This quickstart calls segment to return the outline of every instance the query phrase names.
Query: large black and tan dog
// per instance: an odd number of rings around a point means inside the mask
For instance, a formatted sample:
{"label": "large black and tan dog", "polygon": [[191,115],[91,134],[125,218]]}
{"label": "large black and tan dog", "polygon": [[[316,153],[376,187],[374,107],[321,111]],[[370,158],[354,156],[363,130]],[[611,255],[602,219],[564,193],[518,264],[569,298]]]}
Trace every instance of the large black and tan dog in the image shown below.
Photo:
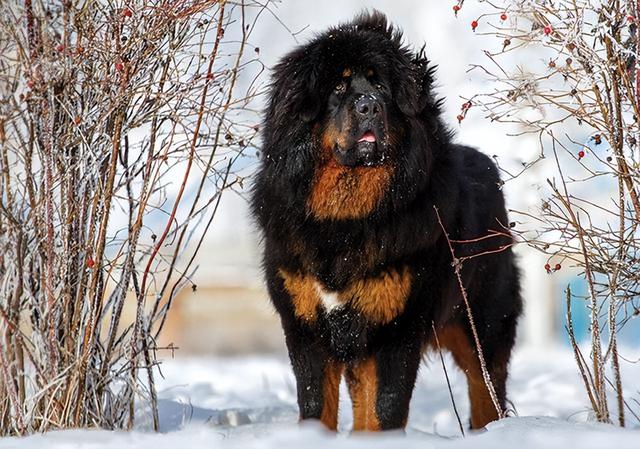
{"label": "large black and tan dog", "polygon": [[354,408],[354,430],[381,430],[405,427],[410,399],[423,352],[434,342],[434,327],[441,346],[449,350],[468,378],[472,428],[479,428],[499,417],[485,385],[446,235],[452,240],[456,258],[478,255],[464,260],[461,273],[486,363],[501,407],[505,407],[507,369],[521,307],[519,281],[497,169],[490,159],[475,149],[455,144],[440,117],[440,103],[432,95],[433,73],[422,50],[416,53],[403,45],[401,33],[379,12],[363,14],[351,22],[328,30],[285,56],[275,69],[263,132],[263,158],[253,191],[252,209],[264,236],[264,266],[270,296],[281,319],[296,380],[301,419],[320,419],[328,428],[337,428],[339,382],[344,373]]}

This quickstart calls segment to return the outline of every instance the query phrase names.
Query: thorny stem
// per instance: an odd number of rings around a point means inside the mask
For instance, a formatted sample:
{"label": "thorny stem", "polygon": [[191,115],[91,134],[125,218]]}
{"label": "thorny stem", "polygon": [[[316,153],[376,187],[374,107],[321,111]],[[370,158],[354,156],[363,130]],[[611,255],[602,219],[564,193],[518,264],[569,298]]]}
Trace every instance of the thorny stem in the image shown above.
{"label": "thorny stem", "polygon": [[601,343],[600,328],[598,320],[598,313],[597,296],[594,285],[594,279],[587,251],[587,245],[585,241],[585,232],[580,222],[578,215],[576,215],[572,206],[563,173],[560,167],[556,149],[553,145],[553,152],[560,176],[564,192],[563,196],[552,183],[548,183],[555,193],[557,198],[563,203],[565,210],[569,215],[570,222],[575,228],[582,252],[583,260],[589,293],[591,308],[592,357],[593,361],[594,389],[597,399],[598,406],[595,410],[598,415],[598,421],[610,422],[605,386],[604,381],[604,362],[602,352]]}
{"label": "thorny stem", "polygon": [[[210,83],[213,76],[213,70],[219,46],[221,37],[222,39],[225,7],[225,2],[221,1],[219,7],[218,20],[218,24],[216,32],[216,40],[210,55],[206,78],[201,97],[195,128],[192,136],[189,154],[187,160],[187,164],[181,185],[176,197],[172,210],[166,225],[160,237],[155,245],[144,270],[140,289],[137,300],[137,305],[136,319],[134,325],[131,353],[131,378],[133,383],[135,378],[137,369],[138,343],[139,338],[136,338],[141,330],[142,308],[144,304],[144,296],[146,295],[147,281],[154,260],[164,242],[165,241],[173,223],[187,183],[191,170],[205,110],[205,104]],[[132,428],[134,416],[130,412],[129,428]]]}
{"label": "thorny stem", "polygon": [[589,372],[588,370],[580,349],[577,343],[573,326],[573,321],[571,309],[571,293],[570,286],[567,286],[566,291],[566,306],[567,326],[567,330],[574,353],[575,359],[577,364],[589,399],[594,411],[599,409],[599,404],[596,400],[591,387],[593,383],[593,379],[587,376]]}

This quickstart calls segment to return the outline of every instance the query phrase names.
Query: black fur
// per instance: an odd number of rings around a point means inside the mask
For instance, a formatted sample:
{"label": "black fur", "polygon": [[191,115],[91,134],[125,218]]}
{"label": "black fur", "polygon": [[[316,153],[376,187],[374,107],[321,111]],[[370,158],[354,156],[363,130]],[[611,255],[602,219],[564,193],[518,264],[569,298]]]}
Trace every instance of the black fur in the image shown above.
{"label": "black fur", "polygon": [[[322,379],[328,359],[350,365],[371,356],[377,361],[378,388],[376,408],[381,429],[404,427],[421,354],[432,339],[432,322],[438,330],[458,323],[471,339],[467,316],[453,268],[451,254],[436,214],[436,208],[451,241],[476,239],[496,230],[506,235],[453,245],[457,258],[506,248],[464,261],[461,271],[484,353],[504,408],[506,367],[515,336],[516,323],[521,311],[519,277],[508,233],[508,222],[497,169],[489,157],[472,148],[452,143],[452,137],[440,117],[441,105],[432,92],[434,73],[422,50],[414,52],[402,43],[402,33],[387,23],[385,16],[377,12],[363,14],[351,22],[326,31],[284,57],[275,68],[263,130],[263,159],[253,188],[252,211],[264,236],[264,268],[271,300],[280,316],[298,386],[298,396],[302,418],[320,418],[323,401]],[[321,152],[313,128],[327,116],[327,103],[344,67],[374,67],[384,87],[380,90],[389,120],[398,139],[391,152],[394,173],[386,193],[372,212],[362,217],[340,220],[316,219],[307,206]],[[347,306],[330,313],[319,307],[317,321],[307,322],[296,317],[293,301],[278,273],[280,269],[311,275],[330,291],[340,291],[353,281],[407,265],[412,271],[411,292],[403,312],[387,324],[377,325]],[[303,256],[291,251],[291,241],[303,242]]]}

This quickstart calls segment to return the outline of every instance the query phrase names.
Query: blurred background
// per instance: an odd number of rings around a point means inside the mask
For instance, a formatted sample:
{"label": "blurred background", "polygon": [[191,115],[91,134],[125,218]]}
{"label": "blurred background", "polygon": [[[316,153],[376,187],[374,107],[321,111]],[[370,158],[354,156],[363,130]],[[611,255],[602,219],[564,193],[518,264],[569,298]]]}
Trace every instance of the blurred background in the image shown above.
{"label": "blurred background", "polygon": [[[494,50],[502,44],[479,30],[473,33],[470,24],[480,13],[476,2],[468,2],[456,19],[452,11],[453,2],[329,0],[320,1],[296,0],[272,4],[257,22],[250,41],[257,49],[267,71],[287,52],[325,28],[348,20],[363,9],[375,8],[385,13],[392,22],[403,30],[406,42],[415,47],[426,45],[426,51],[433,64],[437,65],[438,94],[445,98],[444,119],[455,131],[457,141],[475,146],[490,156],[495,156],[502,167],[517,172],[527,162],[536,158],[541,149],[535,135],[514,137],[521,130],[490,123],[479,110],[471,110],[461,126],[456,123],[461,104],[480,90],[486,91],[481,71],[469,71],[472,64],[488,64],[483,50]],[[180,347],[177,356],[200,355],[238,355],[252,353],[285,353],[285,348],[279,321],[269,301],[261,276],[259,235],[248,214],[247,199],[250,182],[239,192],[226,192],[199,256],[199,268],[192,278],[195,288],[185,288],[175,302],[160,344]],[[574,294],[586,293],[585,281],[569,265],[550,275],[544,268],[546,262],[553,266],[564,261],[551,260],[520,244],[516,249],[523,274],[523,294],[526,306],[519,330],[519,345],[526,346],[566,345],[564,288],[571,283]],[[543,186],[552,161],[542,161],[523,175],[508,182],[504,189],[509,209],[533,213],[541,201]],[[585,339],[588,335],[588,309],[574,305],[574,324],[577,336]],[[512,62],[525,70],[528,64],[541,63],[542,56],[532,55],[531,59]],[[519,227],[531,226],[521,214],[511,213],[511,219]],[[623,330],[619,338],[623,343],[636,341],[639,336]],[[248,175],[256,165],[257,158],[249,157],[244,163]],[[266,72],[257,79],[266,86],[268,79]],[[525,52],[516,52],[516,57],[522,57]],[[248,84],[252,79],[240,80]]]}

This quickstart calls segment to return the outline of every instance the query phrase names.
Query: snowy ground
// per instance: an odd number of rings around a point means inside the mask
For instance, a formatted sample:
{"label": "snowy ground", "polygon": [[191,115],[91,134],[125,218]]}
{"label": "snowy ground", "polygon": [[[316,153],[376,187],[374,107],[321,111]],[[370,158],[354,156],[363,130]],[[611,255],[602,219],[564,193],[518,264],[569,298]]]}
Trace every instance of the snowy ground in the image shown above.
{"label": "snowy ground", "polygon": [[[110,449],[129,447],[157,449],[172,448],[184,449],[215,448],[326,448],[328,444],[333,448],[474,448],[509,449],[566,448],[568,442],[579,449],[600,448],[640,448],[640,424],[630,416],[633,428],[624,430],[592,422],[582,387],[569,350],[556,349],[545,351],[520,350],[513,359],[510,383],[510,397],[519,415],[490,425],[487,430],[461,439],[439,360],[432,354],[422,369],[414,395],[407,435],[363,436],[350,436],[348,431],[351,418],[350,406],[343,386],[340,422],[341,431],[337,436],[325,432],[317,425],[297,425],[297,410],[295,404],[295,385],[287,360],[276,356],[210,359],[180,359],[164,362],[162,370],[165,378],[160,382],[160,406],[162,433],[156,434],[144,430],[144,421],[136,432],[115,432],[91,430],[76,430],[56,432],[21,439],[9,438],[0,439],[0,448],[33,449],[43,447],[50,449],[77,448]],[[456,402],[465,423],[468,413],[464,376],[448,362],[448,369]],[[640,398],[640,363],[626,364],[623,374],[628,402]]]}

